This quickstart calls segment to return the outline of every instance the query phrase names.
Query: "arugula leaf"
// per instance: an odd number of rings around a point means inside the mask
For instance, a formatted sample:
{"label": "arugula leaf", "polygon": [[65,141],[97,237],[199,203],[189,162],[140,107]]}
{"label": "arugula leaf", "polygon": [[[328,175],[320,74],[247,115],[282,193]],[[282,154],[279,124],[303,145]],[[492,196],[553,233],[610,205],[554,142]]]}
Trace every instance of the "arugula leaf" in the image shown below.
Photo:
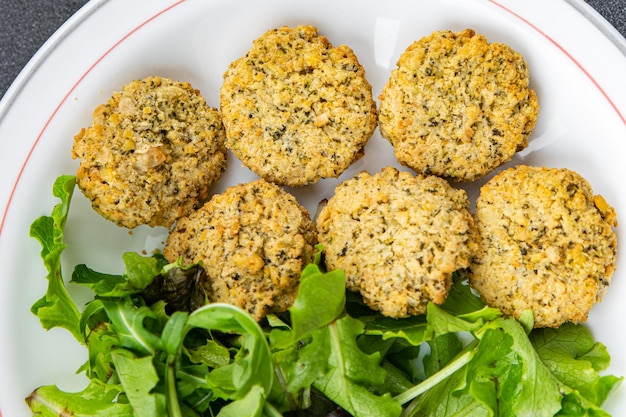
{"label": "arugula leaf", "polygon": [[444,379],[408,405],[404,412],[403,416],[438,417],[490,417],[494,415],[485,405],[470,395],[461,395],[462,389],[466,386],[467,370],[466,366],[450,376]]}
{"label": "arugula leaf", "polygon": [[111,353],[114,348],[120,345],[119,338],[113,329],[110,323],[106,322],[102,322],[90,332],[87,339],[88,353],[88,362],[80,369],[86,371],[88,378],[97,379],[103,382],[109,381],[114,374],[115,370],[113,364]]}
{"label": "arugula leaf", "polygon": [[368,386],[382,385],[386,381],[387,374],[379,364],[381,357],[378,352],[368,355],[359,348],[357,340],[363,333],[364,326],[360,321],[344,314],[346,300],[345,293],[345,274],[341,271],[322,272],[317,265],[311,264],[306,267],[302,274],[299,291],[293,306],[289,309],[293,330],[273,329],[270,338],[275,349],[274,358],[279,367],[279,377],[283,380],[291,408],[299,406],[300,402],[296,400],[300,391],[309,389],[311,384],[330,399],[355,415],[375,415],[386,416],[399,415],[401,406],[388,395],[378,396],[368,390]]}
{"label": "arugula leaf", "polygon": [[495,415],[514,416],[512,408],[519,387],[522,381],[523,367],[522,360],[516,351],[512,348],[514,339],[501,328],[494,328],[487,330],[479,342],[476,355],[468,365],[467,372],[470,392],[472,396],[487,406]]}
{"label": "arugula leaf", "polygon": [[32,313],[38,316],[43,327],[48,330],[54,327],[66,328],[80,343],[85,343],[79,329],[80,313],[68,292],[64,283],[61,268],[61,253],[65,250],[66,246],[64,242],[64,231],[76,178],[70,175],[64,175],[57,178],[53,186],[53,194],[62,201],[54,207],[50,216],[41,216],[33,222],[30,228],[30,236],[38,240],[42,246],[41,257],[48,272],[47,276],[48,286],[46,294],[32,305],[31,309]]}
{"label": "arugula leaf", "polygon": [[[325,347],[321,338],[310,336],[298,343],[292,345],[288,348],[277,351],[272,355],[278,367],[278,376],[283,388],[290,397],[291,400],[290,409],[296,409],[300,404],[295,398],[299,397],[299,392],[310,388],[314,381],[324,376],[328,368],[327,357],[321,349]],[[288,332],[287,339],[292,340],[292,335]]]}
{"label": "arugula leaf", "polygon": [[471,312],[464,314],[455,315],[430,302],[427,308],[427,315],[428,325],[434,335],[440,335],[455,332],[472,332],[481,329],[485,323],[493,321],[503,314],[497,309],[485,307],[480,310]]}
{"label": "arugula leaf", "polygon": [[154,332],[154,328],[149,328],[150,319],[156,321],[156,317],[153,311],[146,306],[136,306],[129,297],[118,300],[114,299],[102,299],[102,303],[111,324],[119,339],[121,347],[132,349],[142,355],[149,355],[154,354],[156,350],[161,350],[163,346],[161,338]]}
{"label": "arugula leaf", "polygon": [[[387,351],[384,360],[388,361],[394,365],[397,369],[401,370],[408,379],[412,385],[416,384],[424,379],[424,375],[423,368],[420,364],[420,360],[422,356],[424,345],[422,344],[415,346],[399,338],[397,339],[389,339],[393,341],[393,343]],[[393,395],[399,395],[401,392],[394,392]],[[410,387],[408,387],[401,391],[407,391]],[[361,336],[360,340],[364,340],[365,338]]]}
{"label": "arugula leaf", "polygon": [[198,364],[202,364],[211,368],[215,368],[226,365],[230,362],[230,354],[227,348],[213,340],[209,339],[202,345],[186,349],[186,353],[192,362]]}
{"label": "arugula leaf", "polygon": [[445,310],[450,312],[456,315],[469,313],[480,310],[485,306],[478,296],[473,293],[471,288],[468,283],[468,277],[466,271],[462,270],[459,270],[453,273],[453,284],[444,303],[440,306]]}
{"label": "arugula leaf", "polygon": [[227,333],[236,333],[243,336],[240,352],[232,363],[215,369],[208,375],[207,385],[216,396],[229,400],[242,400],[257,384],[266,395],[271,391],[274,375],[273,363],[268,345],[262,330],[256,321],[248,314],[235,306],[217,303],[204,306],[190,314],[187,323],[188,331],[192,328],[200,328],[208,330],[217,330]]}
{"label": "arugula leaf", "polygon": [[370,335],[380,335],[383,339],[400,338],[404,339],[414,346],[418,346],[434,337],[432,330],[428,325],[427,320],[425,315],[421,315],[398,319],[393,319],[379,315],[367,317],[360,317],[360,319],[365,325],[365,334]]}
{"label": "arugula leaf", "polygon": [[128,252],[123,254],[122,258],[125,265],[125,273],[122,275],[117,275],[102,273],[93,270],[82,264],[76,266],[72,275],[72,282],[89,287],[97,296],[106,297],[123,297],[139,293],[147,287],[159,273],[159,261],[154,257],[144,257],[134,252]]}
{"label": "arugula leaf", "polygon": [[92,380],[84,390],[74,393],[65,393],[55,386],[42,386],[33,391],[26,400],[29,407],[37,416],[46,417],[72,416],[77,417],[134,417],[133,411],[130,404],[115,401],[121,392],[121,387],[115,385],[105,384]]}
{"label": "arugula leaf", "polygon": [[558,417],[611,417],[609,413],[595,406],[584,400],[581,396],[574,394],[567,394],[563,397],[562,408],[556,415]]}
{"label": "arugula leaf", "polygon": [[358,318],[366,324],[366,335],[381,335],[384,339],[393,338],[403,338],[413,345],[417,346],[432,339],[437,336],[451,332],[471,331],[478,329],[485,323],[503,315],[498,309],[486,307],[471,291],[463,280],[456,278],[445,303],[441,307],[431,303],[427,308],[427,315],[421,315],[398,319],[385,318],[379,314]]}

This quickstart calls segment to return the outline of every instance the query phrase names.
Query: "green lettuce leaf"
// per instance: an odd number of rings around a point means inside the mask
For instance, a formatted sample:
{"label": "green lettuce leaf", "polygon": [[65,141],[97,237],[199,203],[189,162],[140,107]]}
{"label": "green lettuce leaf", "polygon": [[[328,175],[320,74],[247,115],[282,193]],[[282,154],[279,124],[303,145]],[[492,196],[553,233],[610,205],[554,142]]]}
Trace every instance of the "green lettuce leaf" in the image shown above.
{"label": "green lettuce leaf", "polygon": [[154,368],[152,356],[147,356],[139,357],[132,352],[126,349],[117,349],[111,353],[111,356],[125,393],[132,407],[135,417],[150,417],[167,415],[166,397],[162,394],[153,392],[153,390],[159,381],[159,377],[155,368]]}
{"label": "green lettuce leaf", "polygon": [[426,377],[433,375],[442,369],[462,351],[463,347],[461,340],[458,337],[456,333],[447,333],[436,337],[432,341],[427,342],[430,348],[430,353],[424,356],[423,362],[424,366],[424,372]]}
{"label": "green lettuce leaf", "polygon": [[46,294],[32,305],[31,309],[32,313],[38,316],[43,327],[47,330],[56,327],[66,328],[80,343],[84,343],[83,335],[80,331],[80,312],[68,292],[64,282],[61,267],[61,253],[65,250],[66,246],[64,242],[64,230],[69,210],[71,199],[75,185],[75,176],[64,175],[57,178],[53,186],[53,195],[62,201],[52,209],[51,216],[41,216],[32,223],[30,230],[30,236],[38,240],[42,246],[41,257],[48,272],[47,276],[48,286]]}
{"label": "green lettuce leaf", "polygon": [[381,359],[379,354],[366,355],[358,346],[355,338],[363,333],[363,323],[349,316],[345,316],[328,326],[315,332],[312,337],[317,341],[308,349],[314,348],[319,354],[327,357],[328,370],[323,377],[316,380],[313,385],[328,397],[353,415],[360,416],[376,415],[381,417],[390,416],[399,416],[401,412],[401,406],[388,394],[376,395],[367,389],[368,385],[381,385],[385,380],[386,376],[384,370],[379,364]]}
{"label": "green lettuce leaf", "polygon": [[603,344],[594,341],[588,330],[584,326],[567,323],[556,329],[547,328],[534,330],[530,335],[530,339],[540,358],[553,375],[564,385],[568,387],[568,392],[580,396],[583,400],[577,401],[581,404],[589,403],[588,407],[594,406],[600,408],[610,393],[620,384],[623,379],[612,375],[601,376],[598,372],[607,368],[610,362],[610,356]]}
{"label": "green lettuce leaf", "polygon": [[320,269],[316,264],[309,264],[304,269],[301,275],[298,293],[293,304],[289,309],[293,331],[293,343],[314,331],[327,325],[335,320],[343,312],[345,304],[345,273],[340,270],[324,273]]}
{"label": "green lettuce leaf", "polygon": [[246,395],[237,401],[232,402],[222,408],[216,417],[239,417],[243,416],[256,417],[262,417],[265,404],[264,389],[256,384],[246,393]]}
{"label": "green lettuce leaf", "polygon": [[561,394],[557,382],[548,369],[544,366],[529,340],[522,325],[517,320],[500,318],[492,321],[485,325],[484,332],[477,349],[477,353],[468,366],[469,388],[472,395],[490,408],[495,415],[509,416],[531,415],[539,417],[546,416],[554,416],[561,408]]}
{"label": "green lettuce leaf", "polygon": [[134,413],[129,403],[115,401],[122,391],[120,386],[91,381],[85,389],[79,392],[71,393],[64,392],[55,386],[42,386],[31,393],[26,402],[35,415],[43,417],[71,416],[76,417],[133,417]]}

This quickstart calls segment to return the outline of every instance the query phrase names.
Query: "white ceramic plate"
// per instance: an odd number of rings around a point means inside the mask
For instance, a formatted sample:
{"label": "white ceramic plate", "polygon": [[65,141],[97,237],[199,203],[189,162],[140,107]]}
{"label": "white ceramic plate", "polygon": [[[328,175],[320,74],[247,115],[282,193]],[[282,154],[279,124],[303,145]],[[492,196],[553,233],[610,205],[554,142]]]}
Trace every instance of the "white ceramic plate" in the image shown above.
{"label": "white ceramic plate", "polygon": [[[626,194],[623,187],[626,151],[626,41],[596,13],[580,1],[448,0],[413,1],[337,0],[310,1],[198,0],[95,0],[82,9],[53,36],[26,67],[0,105],[0,407],[5,417],[29,416],[23,400],[36,386],[55,383],[65,390],[79,390],[87,380],[74,372],[86,359],[86,351],[63,330],[44,331],[28,309],[45,292],[46,284],[38,243],[27,235],[30,223],[38,216],[48,214],[57,200],[51,196],[52,181],[61,173],[73,173],[77,164],[69,157],[74,134],[90,123],[92,110],[130,80],[156,74],[189,81],[204,94],[209,104],[217,107],[222,75],[228,63],[245,53],[254,39],[271,28],[283,25],[314,24],[335,44],[345,43],[353,48],[364,66],[377,97],[400,53],[409,43],[438,29],[462,30],[469,27],[486,35],[489,41],[507,43],[525,56],[530,67],[532,87],[537,91],[541,106],[540,118],[528,147],[511,162],[572,168],[580,173],[617,209],[618,219],[626,223]],[[128,250],[151,250],[162,246],[166,230],[139,228],[130,234],[97,216],[83,196],[77,191],[68,221],[64,267],[67,276],[78,262],[101,270],[121,273],[121,254]],[[605,300],[594,309],[587,324],[597,339],[606,344],[614,357],[609,372],[626,376],[626,335],[622,329],[626,311],[626,254],[619,244],[619,265]],[[366,169],[377,173],[384,165],[396,165],[389,145],[376,133],[366,148],[366,156],[341,177]],[[293,192],[313,212],[319,199],[329,197],[338,180],[330,180]],[[256,178],[231,155],[228,171],[215,190]],[[623,386],[605,405],[613,415],[626,415],[626,395]],[[81,300],[88,300],[83,290],[71,287],[72,293]],[[467,191],[475,198],[477,187],[471,185]]]}

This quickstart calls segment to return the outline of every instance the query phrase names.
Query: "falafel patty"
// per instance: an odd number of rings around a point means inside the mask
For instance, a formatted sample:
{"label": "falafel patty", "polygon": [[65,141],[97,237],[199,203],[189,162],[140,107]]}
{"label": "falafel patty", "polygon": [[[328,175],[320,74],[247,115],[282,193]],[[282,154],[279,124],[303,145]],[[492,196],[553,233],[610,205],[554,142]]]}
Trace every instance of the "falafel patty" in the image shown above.
{"label": "falafel patty", "polygon": [[501,172],[482,187],[476,205],[475,217],[478,233],[477,251],[471,265],[470,284],[488,305],[500,308],[506,314],[518,318],[525,309],[534,312],[535,327],[557,327],[566,322],[584,322],[592,306],[602,299],[616,266],[616,236],[611,227],[617,225],[615,210],[599,195],[594,196],[590,184],[577,173],[567,169],[524,166],[518,166]]}
{"label": "falafel patty", "polygon": [[529,88],[529,75],[527,66],[522,56],[507,45],[487,42],[484,36],[469,29],[460,32],[438,31],[411,44],[400,57],[379,97],[379,123],[381,135],[390,141],[399,162],[423,174],[433,174],[457,181],[472,181],[483,176],[512,158],[514,153],[527,147],[527,139],[536,123],[539,107],[536,93]]}
{"label": "falafel patty", "polygon": [[141,224],[170,227],[176,219],[187,214],[198,206],[208,197],[209,187],[219,179],[226,167],[225,136],[220,113],[207,105],[201,94],[188,83],[152,76],[131,82],[112,95],[108,102],[97,107],[93,114],[93,124],[75,136],[72,151],[73,158],[80,158],[80,165],[76,173],[78,186],[87,198],[91,200],[93,208],[104,217],[122,226],[133,228]]}
{"label": "falafel patty", "polygon": [[204,284],[210,301],[231,303],[247,311],[258,321],[268,313],[285,311],[293,303],[298,287],[300,274],[305,265],[312,261],[317,241],[314,224],[305,208],[298,203],[295,198],[276,185],[261,179],[250,183],[232,186],[223,193],[215,195],[203,207],[178,221],[168,237],[163,254],[171,263],[181,257],[184,264],[201,263],[207,274],[207,280]]}
{"label": "falafel patty", "polygon": [[386,316],[398,318],[425,312],[428,302],[443,303],[452,284],[452,273],[469,266],[473,234],[473,222],[466,193],[450,186],[447,181],[435,176],[413,175],[388,166],[376,175],[363,172],[337,186],[334,195],[320,212],[317,221],[319,240],[323,245],[327,269],[343,269],[346,273],[348,290],[360,292],[366,304]]}
{"label": "falafel patty", "polygon": [[320,179],[337,177],[349,166],[363,155],[363,149],[376,127],[376,104],[372,97],[372,89],[365,77],[365,72],[351,48],[345,45],[335,47],[312,26],[299,26],[294,28],[284,27],[270,30],[254,41],[252,47],[245,56],[231,63],[224,75],[224,82],[220,91],[221,108],[227,135],[226,146],[249,168],[263,178],[281,185],[298,186],[314,183]]}

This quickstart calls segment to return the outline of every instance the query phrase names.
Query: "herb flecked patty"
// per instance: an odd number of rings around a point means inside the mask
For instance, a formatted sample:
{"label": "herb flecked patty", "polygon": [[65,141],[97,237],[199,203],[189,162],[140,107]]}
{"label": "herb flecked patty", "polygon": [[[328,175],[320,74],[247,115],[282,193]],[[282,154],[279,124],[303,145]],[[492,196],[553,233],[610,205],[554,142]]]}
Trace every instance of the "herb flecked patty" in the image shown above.
{"label": "herb flecked patty", "polygon": [[438,31],[413,43],[403,53],[380,95],[379,123],[381,135],[391,142],[398,161],[422,174],[433,174],[457,181],[472,181],[483,176],[512,158],[515,153],[527,146],[527,139],[536,123],[539,107],[536,93],[529,88],[529,75],[527,66],[522,56],[504,44],[488,43],[485,37],[469,29],[461,32]]}
{"label": "herb flecked patty", "polygon": [[340,184],[332,197],[320,212],[317,222],[320,243],[323,244],[327,269],[343,269],[347,273],[347,289],[360,292],[366,304],[388,317],[402,317],[424,313],[428,302],[443,303],[452,284],[452,272],[469,267],[473,236],[473,221],[466,192],[450,187],[447,181],[435,176],[417,176],[389,167],[374,175],[364,172]]}
{"label": "herb flecked patty", "polygon": [[499,308],[505,313],[518,318],[525,309],[534,312],[535,327],[557,327],[564,323],[585,321],[592,306],[602,299],[616,266],[616,236],[611,227],[617,225],[615,211],[600,195],[594,195],[588,182],[577,173],[563,168],[530,167],[522,165],[502,171],[481,188],[476,206],[475,217],[479,237],[476,253],[471,266],[470,284],[476,289],[487,304]]}
{"label": "herb flecked patty", "polygon": [[305,208],[300,205],[294,197],[275,184],[261,179],[250,183],[232,186],[223,193],[214,195],[203,207],[178,221],[169,236],[164,251],[164,256],[172,263],[181,256],[184,264],[201,263],[207,274],[207,280],[204,284],[210,301],[231,303],[247,311],[258,320],[271,312],[283,312],[293,303],[298,287],[300,274],[305,265],[312,261],[317,240],[314,224]]}
{"label": "herb flecked patty", "polygon": [[77,185],[91,201],[93,208],[103,216],[119,225],[132,228],[142,224],[169,227],[179,218],[201,205],[208,197],[209,187],[219,179],[226,167],[225,135],[219,111],[208,106],[199,92],[188,83],[154,76],[130,82],[103,104],[96,108],[93,114],[93,124],[75,136],[72,152],[73,158],[80,158],[80,165],[77,171]]}
{"label": "herb flecked patty", "polygon": [[283,27],[269,31],[255,41],[246,55],[230,64],[224,75],[224,82],[220,91],[220,97],[227,137],[226,145],[246,166],[265,179],[281,185],[298,186],[314,183],[320,179],[337,177],[349,166],[363,155],[363,149],[376,127],[376,106],[363,68],[350,47],[343,45],[335,47],[312,26],[300,26],[295,28]]}

